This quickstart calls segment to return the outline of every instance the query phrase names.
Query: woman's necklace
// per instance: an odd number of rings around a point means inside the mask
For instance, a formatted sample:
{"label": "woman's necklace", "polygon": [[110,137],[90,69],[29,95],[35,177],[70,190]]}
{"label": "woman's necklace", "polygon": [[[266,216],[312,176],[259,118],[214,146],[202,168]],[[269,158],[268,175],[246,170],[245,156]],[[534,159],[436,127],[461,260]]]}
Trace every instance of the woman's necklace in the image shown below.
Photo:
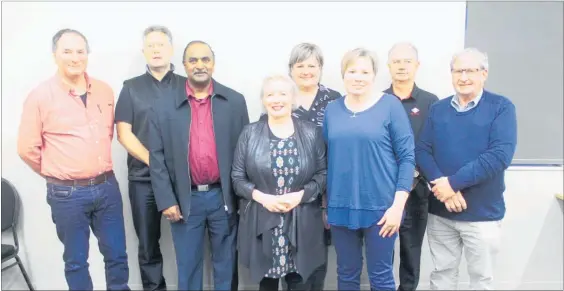
{"label": "woman's necklace", "polygon": [[351,97],[345,97],[344,103],[345,101],[345,105],[352,113],[353,114],[349,117],[352,118],[353,118],[357,117],[357,113],[359,113],[367,109],[372,106],[380,99],[381,95],[379,96],[373,96],[368,100],[359,105],[360,109],[353,111],[352,107],[348,105],[347,99]]}
{"label": "woman's necklace", "polygon": [[352,107],[349,105],[347,101],[349,97],[348,97],[344,99],[345,103],[345,104],[348,109],[352,112],[352,116],[351,114],[350,118],[355,118],[358,111],[359,112],[362,110],[354,111],[353,111]]}

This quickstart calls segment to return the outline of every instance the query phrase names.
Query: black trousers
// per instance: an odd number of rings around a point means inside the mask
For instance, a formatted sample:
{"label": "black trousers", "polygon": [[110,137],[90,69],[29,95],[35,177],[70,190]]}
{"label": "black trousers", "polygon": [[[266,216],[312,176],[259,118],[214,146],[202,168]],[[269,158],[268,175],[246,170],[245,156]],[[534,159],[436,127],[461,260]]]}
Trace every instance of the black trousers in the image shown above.
{"label": "black trousers", "polygon": [[400,248],[400,255],[399,278],[400,284],[397,290],[416,290],[419,282],[420,272],[421,251],[428,218],[428,199],[431,192],[428,188],[425,181],[420,180],[416,187],[412,190],[406,203],[404,220],[399,230]]}
{"label": "black trousers", "polygon": [[[238,252],[239,251],[235,250],[235,266],[234,270],[233,275],[231,286],[231,291],[238,291],[239,278],[238,269]],[[236,215],[237,219],[237,223],[238,225],[239,216],[238,214]]]}
{"label": "black trousers", "polygon": [[[303,290],[301,285],[302,279],[300,275],[296,273],[289,273],[284,277],[286,286],[285,290],[291,291],[298,290]],[[280,279],[268,278],[265,277],[260,281],[259,286],[259,291],[279,291],[279,283]]]}
{"label": "black trousers", "polygon": [[166,283],[163,274],[163,260],[160,248],[159,241],[161,234],[161,214],[158,210],[150,182],[140,181],[129,181],[129,195],[134,226],[139,243],[138,248],[138,259],[142,282],[144,290],[166,290]]}

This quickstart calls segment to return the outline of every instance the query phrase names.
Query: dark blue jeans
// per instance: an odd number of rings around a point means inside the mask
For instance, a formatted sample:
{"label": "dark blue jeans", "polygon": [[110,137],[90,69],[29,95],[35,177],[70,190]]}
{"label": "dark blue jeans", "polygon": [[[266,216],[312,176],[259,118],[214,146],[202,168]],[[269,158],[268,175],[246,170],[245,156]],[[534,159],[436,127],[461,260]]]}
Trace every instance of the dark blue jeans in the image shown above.
{"label": "dark blue jeans", "polygon": [[203,271],[204,237],[206,228],[210,238],[213,268],[214,290],[231,290],[232,281],[236,266],[235,258],[237,226],[236,213],[228,214],[225,210],[221,188],[216,188],[208,191],[192,191],[190,212],[188,216],[183,213],[184,219],[171,224],[172,239],[175,247],[178,275],[178,290],[203,290]]}
{"label": "dark blue jeans", "polygon": [[47,201],[51,208],[53,222],[55,223],[58,237],[64,246],[63,259],[65,263],[65,277],[70,290],[93,290],[93,286],[88,263],[90,228],[98,240],[99,249],[104,258],[106,275],[106,286],[108,290],[129,290],[128,284],[129,274],[126,247],[122,197],[115,177],[111,177],[104,183],[92,186],[63,186],[47,183]]}
{"label": "dark blue jeans", "polygon": [[366,255],[368,274],[371,290],[395,290],[395,283],[393,275],[393,262],[394,244],[397,237],[397,233],[389,238],[383,238],[379,236],[380,226],[375,224],[372,226],[364,229],[352,230],[345,227],[331,226],[332,237],[336,252],[337,260],[338,290],[360,290],[360,281],[363,264],[363,257],[362,250],[364,241]]}

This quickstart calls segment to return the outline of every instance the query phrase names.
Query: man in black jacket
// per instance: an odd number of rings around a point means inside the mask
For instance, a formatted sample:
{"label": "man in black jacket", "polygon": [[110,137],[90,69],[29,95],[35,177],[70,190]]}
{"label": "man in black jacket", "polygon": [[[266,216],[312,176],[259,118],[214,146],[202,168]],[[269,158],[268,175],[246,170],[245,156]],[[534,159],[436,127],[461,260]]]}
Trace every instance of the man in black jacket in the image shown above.
{"label": "man in black jacket", "polygon": [[233,193],[230,176],[234,151],[240,132],[249,122],[247,107],[243,95],[221,84],[212,78],[215,61],[215,56],[210,46],[202,41],[192,41],[185,48],[183,61],[188,78],[184,86],[180,86],[171,98],[160,100],[153,109],[149,129],[151,179],[158,208],[171,223],[171,230],[175,247],[178,270],[178,290],[203,290],[203,252],[204,232],[206,227],[210,236],[214,279],[214,290],[224,290],[237,289],[236,246],[237,224],[237,201]]}

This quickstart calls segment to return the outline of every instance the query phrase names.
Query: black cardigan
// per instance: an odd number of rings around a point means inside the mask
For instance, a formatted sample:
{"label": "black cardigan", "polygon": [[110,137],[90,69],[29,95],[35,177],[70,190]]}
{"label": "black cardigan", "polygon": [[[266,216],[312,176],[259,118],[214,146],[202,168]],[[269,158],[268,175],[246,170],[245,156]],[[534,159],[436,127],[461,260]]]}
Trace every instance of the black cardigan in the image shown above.
{"label": "black cardigan", "polygon": [[[240,217],[238,239],[239,260],[242,265],[249,268],[251,280],[257,283],[261,280],[272,265],[272,229],[280,223],[280,213],[272,213],[251,198],[254,188],[264,193],[275,193],[276,181],[271,171],[269,126],[265,118],[245,127],[241,134],[235,151],[232,169],[232,179],[235,192],[241,198],[239,204]],[[326,149],[320,129],[312,123],[293,118],[296,139],[300,163],[300,172],[291,191],[305,190],[301,203],[285,215],[286,219],[287,234],[290,241],[290,248],[299,273],[305,281],[315,269],[326,261],[325,254],[327,247],[324,242],[322,212],[319,203],[314,203],[320,195],[325,192],[327,171],[326,158]]]}

